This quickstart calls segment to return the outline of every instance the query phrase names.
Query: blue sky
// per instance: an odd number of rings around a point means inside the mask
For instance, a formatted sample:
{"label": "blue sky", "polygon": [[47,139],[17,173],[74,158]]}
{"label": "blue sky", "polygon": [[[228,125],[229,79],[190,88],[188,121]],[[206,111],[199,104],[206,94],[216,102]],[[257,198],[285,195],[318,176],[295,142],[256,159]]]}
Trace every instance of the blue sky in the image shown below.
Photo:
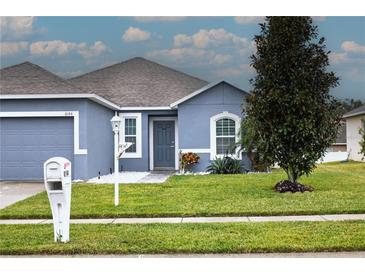
{"label": "blue sky", "polygon": [[[100,17],[2,17],[0,22],[1,30],[1,68],[29,60],[66,78],[71,77],[136,56],[144,57],[210,81],[224,79],[236,84],[246,90],[250,90],[249,80],[255,73],[249,65],[250,61],[249,56],[254,52],[253,36],[259,32],[258,22],[263,20],[259,17]],[[332,51],[330,58],[332,68],[341,79],[340,86],[332,91],[338,98],[352,98],[365,100],[365,17],[316,17],[315,22],[319,27],[319,33],[327,39],[327,49]]]}

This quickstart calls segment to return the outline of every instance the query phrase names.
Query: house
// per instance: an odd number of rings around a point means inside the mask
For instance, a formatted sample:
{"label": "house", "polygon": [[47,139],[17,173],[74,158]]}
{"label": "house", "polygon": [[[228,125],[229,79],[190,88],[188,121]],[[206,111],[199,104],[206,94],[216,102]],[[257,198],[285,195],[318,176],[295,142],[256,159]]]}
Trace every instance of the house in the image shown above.
{"label": "house", "polygon": [[347,151],[346,136],[346,122],[347,121],[343,120],[340,125],[339,130],[338,130],[335,143],[331,145],[331,147],[327,150],[330,152],[345,152]]}
{"label": "house", "polygon": [[[178,170],[179,166],[179,153],[191,151],[200,155],[200,161],[194,171],[204,171],[211,160],[230,150],[231,144],[237,141],[242,107],[248,94],[236,86],[225,81],[210,83],[198,78],[142,58],[135,58],[91,72],[66,80],[34,64],[27,62],[9,67],[0,70],[0,154],[0,180],[38,180],[43,178],[42,166],[44,161],[53,156],[62,156],[71,159],[73,179],[86,179],[113,172],[114,154],[114,143],[110,120],[115,114],[122,118],[122,128],[119,135],[119,143],[130,142],[134,144],[123,154],[119,168],[123,171]],[[232,150],[233,155],[247,165],[247,157]]]}
{"label": "house", "polygon": [[347,135],[346,139],[347,145],[347,150],[349,154],[349,159],[357,161],[361,161],[363,157],[359,154],[360,150],[360,145],[359,143],[361,139],[361,135],[359,133],[359,129],[361,128],[365,129],[365,105],[363,105],[345,114],[343,117],[346,121],[346,129]]}

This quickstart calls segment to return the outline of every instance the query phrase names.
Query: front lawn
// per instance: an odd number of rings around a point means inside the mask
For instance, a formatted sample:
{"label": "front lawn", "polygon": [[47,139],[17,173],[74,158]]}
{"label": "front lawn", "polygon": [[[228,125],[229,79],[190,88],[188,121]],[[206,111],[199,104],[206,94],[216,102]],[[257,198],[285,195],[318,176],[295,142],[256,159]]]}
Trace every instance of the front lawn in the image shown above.
{"label": "front lawn", "polygon": [[347,222],[297,222],[263,223],[189,224],[170,224],[116,225],[83,225],[79,224],[71,226],[70,242],[65,244],[57,244],[53,242],[53,230],[52,225],[0,225],[0,254],[22,255],[29,254],[145,254],[162,253],[166,254],[179,253],[239,253],[274,252],[309,252],[332,251],[356,251],[365,250],[365,222],[361,221]]}
{"label": "front lawn", "polygon": [[[72,191],[72,218],[135,217],[180,216],[214,216],[281,215],[320,214],[353,213],[365,213],[365,163],[349,162],[347,163],[325,164],[319,166],[311,176],[300,179],[302,183],[311,185],[316,189],[311,193],[280,194],[273,191],[274,183],[286,177],[282,171],[276,171],[270,174],[216,175],[192,176],[173,176],[165,184],[136,184],[120,185],[120,203],[119,207],[114,207],[114,185],[106,185],[74,184]],[[0,218],[51,218],[50,206],[45,192],[19,202],[0,211]]]}

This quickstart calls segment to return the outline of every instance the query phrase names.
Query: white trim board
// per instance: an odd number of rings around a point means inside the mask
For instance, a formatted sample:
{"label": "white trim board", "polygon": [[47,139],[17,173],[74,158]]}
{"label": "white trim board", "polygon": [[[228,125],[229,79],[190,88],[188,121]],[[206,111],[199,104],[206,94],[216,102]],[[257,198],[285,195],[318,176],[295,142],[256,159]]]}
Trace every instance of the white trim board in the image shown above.
{"label": "white trim board", "polygon": [[210,148],[206,149],[202,149],[200,148],[198,149],[179,149],[179,151],[183,152],[181,153],[186,153],[190,152],[194,153],[198,153],[205,154],[203,153],[209,154],[211,153],[211,149]]}
{"label": "white trim board", "polygon": [[154,170],[154,164],[153,143],[153,122],[156,121],[174,121],[175,123],[175,170],[179,170],[179,151],[178,126],[178,119],[175,115],[171,117],[150,117],[149,120],[149,166],[150,170]]}
{"label": "white trim board", "polygon": [[15,117],[20,117],[18,118],[25,117],[73,117],[74,121],[73,125],[74,127],[74,154],[80,155],[84,155],[87,154],[87,149],[80,149],[79,140],[79,111],[32,111],[28,112],[0,112],[0,117],[2,118]]}
{"label": "white trim board", "polygon": [[132,111],[149,110],[171,110],[171,107],[157,106],[159,107],[120,107],[120,110],[123,111]]}
{"label": "white trim board", "polygon": [[128,152],[130,153],[124,152],[121,157],[122,158],[142,158],[142,117],[141,113],[119,113],[119,117],[121,118],[121,123],[119,143],[123,143],[125,139],[125,119],[130,118],[135,118],[136,120],[136,152]]}
{"label": "white trim board", "polygon": [[[225,155],[218,155],[216,152],[216,121],[223,118],[227,118],[231,119],[235,121],[235,132],[236,138],[235,136],[236,143],[239,139],[238,135],[240,130],[240,124],[241,118],[235,114],[231,113],[225,111],[225,112],[220,113],[211,117],[210,120],[210,143],[211,151],[210,158],[212,161],[216,157],[221,157]],[[237,148],[235,154],[230,156],[241,160],[242,158],[242,153],[239,153],[239,148]]]}
{"label": "white trim board", "polygon": [[0,95],[0,99],[89,99],[97,103],[114,110],[120,110],[120,107],[117,105],[95,94],[84,94],[80,93],[82,94],[22,94],[10,95],[12,94],[6,95]]}
{"label": "white trim board", "polygon": [[348,118],[361,115],[365,114],[365,111],[360,111],[355,113],[349,114],[347,114],[343,115],[343,118]]}

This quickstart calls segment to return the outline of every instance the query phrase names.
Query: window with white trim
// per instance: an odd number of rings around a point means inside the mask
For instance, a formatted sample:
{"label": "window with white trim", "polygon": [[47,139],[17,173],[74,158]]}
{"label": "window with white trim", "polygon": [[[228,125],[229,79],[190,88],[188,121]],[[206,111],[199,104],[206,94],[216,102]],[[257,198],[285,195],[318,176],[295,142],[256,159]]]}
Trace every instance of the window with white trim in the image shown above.
{"label": "window with white trim", "polygon": [[127,118],[125,119],[124,128],[125,132],[124,139],[125,142],[130,142],[134,144],[128,148],[125,152],[128,153],[135,153],[136,151],[136,142],[137,138],[136,131],[136,118]]}
{"label": "window with white trim", "polygon": [[241,155],[235,145],[238,140],[239,129],[240,123],[240,117],[234,114],[227,112],[222,112],[222,113],[215,115],[210,118],[210,147],[211,153],[210,158],[213,159],[218,156],[219,157],[226,155],[240,159],[241,159]]}
{"label": "window with white trim", "polygon": [[235,128],[236,128],[234,120],[229,118],[223,118],[216,121],[216,154],[220,155],[233,154],[234,152],[234,147],[236,140],[236,132]]}
{"label": "window with white trim", "polygon": [[122,155],[122,158],[142,158],[141,146],[142,148],[141,139],[142,130],[141,119],[141,113],[119,113],[122,120],[122,124],[121,129],[119,143],[133,143],[133,145],[128,148]]}

